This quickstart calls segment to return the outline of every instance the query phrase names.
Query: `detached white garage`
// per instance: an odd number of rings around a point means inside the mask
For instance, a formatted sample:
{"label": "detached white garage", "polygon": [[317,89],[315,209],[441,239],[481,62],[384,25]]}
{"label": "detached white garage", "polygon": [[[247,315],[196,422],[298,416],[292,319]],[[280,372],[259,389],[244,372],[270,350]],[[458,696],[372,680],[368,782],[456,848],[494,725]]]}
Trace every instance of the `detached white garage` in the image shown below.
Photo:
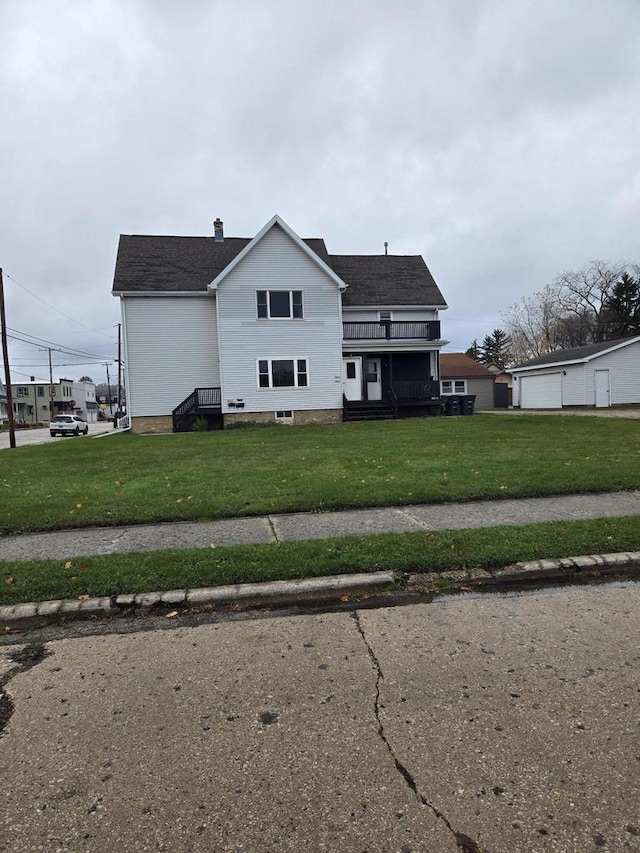
{"label": "detached white garage", "polygon": [[615,405],[640,403],[640,335],[629,338],[605,342],[572,349],[553,352],[512,369],[513,385],[513,405],[525,409],[556,409],[573,406],[591,406],[600,408]]}

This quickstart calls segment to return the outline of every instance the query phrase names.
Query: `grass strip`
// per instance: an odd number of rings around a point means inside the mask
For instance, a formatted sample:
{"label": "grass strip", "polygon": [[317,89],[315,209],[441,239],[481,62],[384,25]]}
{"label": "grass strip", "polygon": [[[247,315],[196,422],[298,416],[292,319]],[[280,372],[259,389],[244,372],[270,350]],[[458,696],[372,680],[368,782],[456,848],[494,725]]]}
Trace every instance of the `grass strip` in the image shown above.
{"label": "grass strip", "polygon": [[100,439],[66,438],[50,444],[0,452],[0,534],[80,527],[223,518],[278,513],[546,495],[633,489],[640,487],[640,421],[586,417],[479,415],[459,418],[421,418],[402,420],[237,430],[157,436],[115,435]]}
{"label": "grass strip", "polygon": [[287,579],[384,570],[413,572],[442,571],[458,568],[490,568],[533,559],[634,550],[640,550],[640,523],[637,517],[615,518],[463,530],[379,535],[195,550],[174,550],[44,561],[0,563],[0,604],[77,597],[83,595],[95,596]]}

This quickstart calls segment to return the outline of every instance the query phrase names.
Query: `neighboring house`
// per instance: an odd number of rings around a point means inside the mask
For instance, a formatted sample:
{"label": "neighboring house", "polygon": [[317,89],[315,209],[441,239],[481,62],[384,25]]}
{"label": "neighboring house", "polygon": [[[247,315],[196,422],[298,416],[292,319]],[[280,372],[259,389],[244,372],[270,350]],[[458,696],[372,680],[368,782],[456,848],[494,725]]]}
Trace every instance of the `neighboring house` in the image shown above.
{"label": "neighboring house", "polygon": [[127,408],[135,431],[187,430],[196,417],[206,417],[210,425],[222,426],[242,421],[331,422],[343,419],[436,413],[440,408],[439,350],[447,342],[441,339],[439,313],[447,305],[421,256],[359,256],[329,255],[323,239],[301,239],[280,217],[274,216],[254,238],[224,238],[222,222],[216,219],[214,237],[121,236],[112,291],[121,301],[126,363]]}
{"label": "neighboring house", "polygon": [[475,408],[494,408],[494,386],[495,376],[488,368],[463,353],[441,353],[440,361],[441,388],[443,396],[454,394],[475,394]]}
{"label": "neighboring house", "polygon": [[7,397],[4,385],[1,379],[0,381],[0,424],[4,422],[8,417],[7,401]]}
{"label": "neighboring house", "polygon": [[34,425],[48,422],[51,416],[50,403],[50,387],[52,387],[53,405],[54,413],[69,412],[74,412],[73,380],[67,379],[61,379],[52,384],[36,381],[33,376],[29,382],[11,383],[14,416],[18,424]]}
{"label": "neighboring house", "polygon": [[609,341],[567,350],[556,351],[512,368],[513,386],[513,405],[525,409],[549,409],[576,406],[594,406],[600,408],[614,405],[640,403],[640,335],[629,338]]}
{"label": "neighboring house", "polygon": [[502,369],[492,364],[487,368],[493,372],[495,378],[494,391],[494,408],[508,408],[512,406],[512,376],[510,370]]}
{"label": "neighboring house", "polygon": [[73,397],[75,404],[74,409],[74,413],[89,423],[96,422],[98,418],[98,404],[96,400],[96,387],[94,383],[77,381],[73,383]]}

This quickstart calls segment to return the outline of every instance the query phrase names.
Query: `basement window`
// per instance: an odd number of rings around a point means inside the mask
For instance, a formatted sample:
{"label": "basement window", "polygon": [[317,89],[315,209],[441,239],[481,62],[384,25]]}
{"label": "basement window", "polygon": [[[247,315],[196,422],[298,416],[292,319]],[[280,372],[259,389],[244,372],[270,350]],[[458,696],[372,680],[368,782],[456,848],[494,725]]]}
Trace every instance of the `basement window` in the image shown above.
{"label": "basement window", "polygon": [[279,410],[275,412],[275,419],[278,421],[289,421],[293,420],[294,414],[292,410]]}

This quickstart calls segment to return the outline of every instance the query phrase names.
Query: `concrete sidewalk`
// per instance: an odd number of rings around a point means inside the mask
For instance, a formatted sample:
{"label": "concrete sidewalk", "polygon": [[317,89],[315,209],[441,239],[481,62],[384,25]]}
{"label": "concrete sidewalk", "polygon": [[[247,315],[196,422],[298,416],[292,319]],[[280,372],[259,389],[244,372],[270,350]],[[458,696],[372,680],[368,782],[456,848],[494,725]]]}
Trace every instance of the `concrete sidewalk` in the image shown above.
{"label": "concrete sidewalk", "polygon": [[0,541],[0,560],[66,559],[80,556],[174,549],[221,547],[242,544],[266,544],[275,542],[385,533],[422,532],[429,530],[460,529],[621,516],[638,516],[640,521],[640,491],[507,500],[379,508],[321,513],[294,513],[203,522],[184,522],[120,527],[94,528],[4,537]]}

